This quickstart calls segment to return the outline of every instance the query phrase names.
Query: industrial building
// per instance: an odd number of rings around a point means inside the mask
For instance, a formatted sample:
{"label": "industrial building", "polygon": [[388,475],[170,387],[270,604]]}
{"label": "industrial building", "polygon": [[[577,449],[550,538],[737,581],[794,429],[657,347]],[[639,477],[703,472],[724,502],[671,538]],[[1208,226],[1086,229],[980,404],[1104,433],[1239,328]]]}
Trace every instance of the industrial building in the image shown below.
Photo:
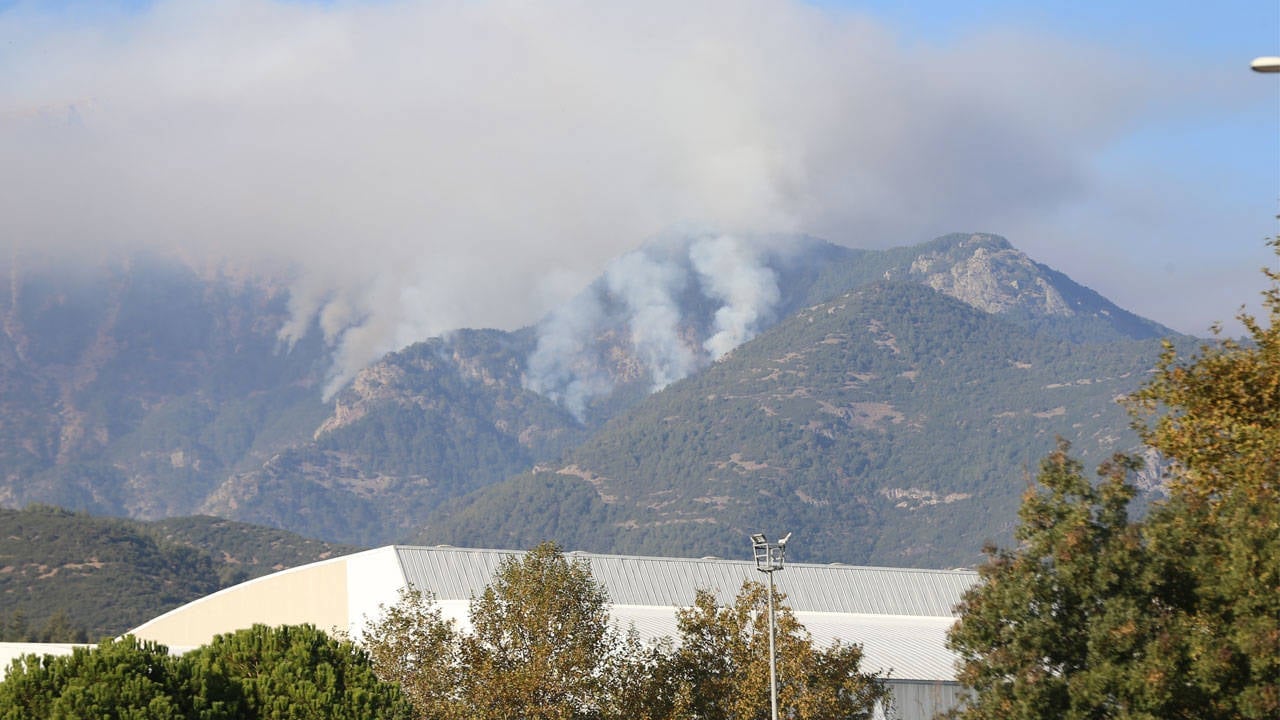
{"label": "industrial building", "polygon": [[[177,653],[208,643],[214,636],[260,623],[271,625],[309,623],[328,631],[341,631],[359,641],[365,623],[396,602],[405,586],[434,593],[443,615],[467,629],[469,602],[489,585],[503,558],[520,554],[515,551],[430,547],[388,546],[289,569],[242,583],[183,605],[130,631],[139,638],[161,642]],[[786,603],[820,646],[838,640],[863,646],[863,670],[885,673],[895,701],[887,716],[904,720],[925,720],[959,703],[963,691],[955,681],[955,656],[945,646],[946,631],[955,621],[953,610],[964,592],[978,581],[977,573],[966,570],[935,570],[790,563],[773,578]],[[623,629],[633,628],[643,640],[677,637],[676,610],[692,605],[696,589],[711,590],[722,604],[731,604],[745,580],[765,581],[754,562],[714,558],[688,559],[569,553],[570,558],[584,560],[610,597],[613,620]],[[6,669],[11,659],[22,654],[68,654],[74,646],[0,642],[0,661]]]}
{"label": "industrial building", "polygon": [[[184,605],[132,630],[134,635],[181,650],[207,643],[214,635],[261,623],[272,625],[310,623],[326,630],[341,630],[358,640],[366,620],[377,617],[381,606],[394,604],[404,586],[435,593],[443,614],[466,629],[469,601],[490,583],[503,557],[518,554],[514,551],[429,547],[388,546],[278,572],[234,586]],[[961,690],[955,682],[955,657],[945,646],[945,633],[955,620],[952,612],[964,592],[977,581],[977,573],[965,570],[930,570],[791,563],[774,575],[777,588],[820,646],[839,640],[864,646],[863,670],[886,672],[895,700],[890,716],[911,720],[929,718],[959,701]],[[711,590],[722,604],[731,603],[745,580],[764,580],[753,562],[712,558],[686,559],[571,553],[570,557],[584,561],[610,596],[613,620],[623,629],[633,627],[643,640],[677,636],[676,610],[693,604],[695,589]]]}

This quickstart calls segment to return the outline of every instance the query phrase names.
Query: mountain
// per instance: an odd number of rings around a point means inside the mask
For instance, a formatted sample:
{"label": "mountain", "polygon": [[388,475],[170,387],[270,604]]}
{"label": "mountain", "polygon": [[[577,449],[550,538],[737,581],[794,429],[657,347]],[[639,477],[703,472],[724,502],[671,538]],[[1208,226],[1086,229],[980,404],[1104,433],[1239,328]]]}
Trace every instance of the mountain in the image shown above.
{"label": "mountain", "polygon": [[[1084,344],[1024,326],[1029,313],[1014,319],[982,311],[917,282],[879,281],[805,309],[737,349],[708,369],[666,388],[610,422],[561,461],[475,493],[430,517],[420,542],[524,548],[551,536],[570,548],[601,552],[731,556],[741,554],[744,537],[761,529],[797,533],[796,559],[894,565],[951,566],[975,563],[985,539],[1006,539],[1028,476],[1059,435],[1072,441],[1079,453],[1096,461],[1135,445],[1125,412],[1114,399],[1136,387],[1160,350],[1157,339]],[[1035,283],[1036,307],[1044,307],[1045,288]]]}
{"label": "mountain", "polygon": [[286,317],[287,292],[281,282],[214,269],[202,273],[177,260],[140,256],[93,268],[44,264],[25,266],[12,257],[0,279],[0,503],[13,507],[39,501],[104,514],[155,518],[190,513],[229,471],[262,463],[274,450],[307,438],[326,413],[317,391],[324,373],[325,349],[317,331],[284,353],[276,336]]}
{"label": "mountain", "polygon": [[208,517],[188,517],[150,523],[76,513],[49,506],[34,505],[22,510],[0,510],[0,632],[7,641],[39,636],[45,631],[61,636],[45,638],[53,641],[113,636],[180,605],[227,586],[280,569],[352,552],[357,549],[308,539],[287,532]]}
{"label": "mountain", "polygon": [[[150,518],[207,513],[357,545],[376,545],[412,537],[463,538],[480,545],[510,544],[557,526],[585,548],[728,553],[734,539],[710,540],[717,526],[734,532],[757,517],[719,490],[690,496],[701,505],[725,511],[697,516],[701,535],[645,520],[637,498],[661,491],[684,498],[685,489],[659,487],[659,481],[699,488],[721,463],[757,483],[770,475],[749,463],[766,463],[792,496],[824,499],[794,510],[807,526],[822,522],[879,533],[880,549],[832,538],[823,557],[929,563],[954,545],[960,563],[989,528],[974,521],[963,527],[936,506],[978,507],[1009,520],[1009,494],[977,495],[970,485],[1018,482],[1055,434],[1131,441],[1100,393],[1122,394],[1155,359],[1153,339],[1173,332],[1124,311],[994,236],[965,233],[906,248],[856,251],[809,237],[661,237],[614,261],[597,282],[534,326],[513,331],[462,329],[394,352],[365,368],[329,402],[320,398],[330,352],[318,327],[291,346],[280,341],[289,318],[288,280],[141,256],[73,274],[62,268],[9,265],[0,304],[0,505],[46,502],[98,513]],[[887,327],[903,355],[876,361],[863,381],[805,368],[810,381],[786,390],[809,397],[766,402],[762,377],[801,369],[769,365],[750,348],[769,347],[772,361],[789,356],[788,342],[802,343],[825,367],[869,361],[877,335],[856,328]],[[877,301],[879,310],[817,340],[800,330],[820,323],[813,308],[828,307],[831,321]],[[1008,397],[989,419],[961,414],[990,404],[986,396]],[[840,480],[795,470],[805,464],[840,466]],[[974,502],[944,502],[954,489],[940,478],[956,478]],[[658,442],[666,426],[707,443]],[[485,511],[510,520],[502,527],[483,525]],[[1100,401],[1094,414],[1076,413],[1077,403]],[[724,405],[750,385],[755,399]],[[890,523],[902,502],[911,515]],[[940,438],[927,454],[921,436]],[[775,447],[766,462],[750,452]],[[747,410],[767,406],[766,422]]]}
{"label": "mountain", "polygon": [[586,430],[561,406],[521,386],[522,359],[531,348],[529,331],[515,332],[463,330],[392,353],[362,372],[335,398],[332,411],[307,441],[277,453],[262,466],[229,476],[199,507],[202,512],[288,528],[354,543],[376,545],[404,539],[441,502],[523,471],[539,460],[551,457],[586,437]]}

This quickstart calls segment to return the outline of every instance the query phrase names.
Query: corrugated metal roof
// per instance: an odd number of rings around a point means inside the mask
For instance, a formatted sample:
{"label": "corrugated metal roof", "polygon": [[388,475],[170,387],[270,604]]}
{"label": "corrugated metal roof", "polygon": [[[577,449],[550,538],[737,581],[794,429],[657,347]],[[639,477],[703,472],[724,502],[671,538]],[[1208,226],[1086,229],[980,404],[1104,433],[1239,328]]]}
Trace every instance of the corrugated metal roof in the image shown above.
{"label": "corrugated metal roof", "polygon": [[[976,571],[907,569],[839,565],[789,564],[773,577],[779,591],[786,594],[788,604],[796,611],[906,616],[950,617],[963,592],[977,581]],[[623,605],[686,607],[692,603],[695,589],[712,590],[722,604],[730,602],[746,580],[766,581],[753,562],[716,559],[686,559],[571,553],[569,557],[586,561],[614,604]],[[409,584],[435,593],[440,599],[468,599],[489,585],[502,557],[520,555],[517,551],[397,546],[396,551]]]}
{"label": "corrugated metal roof", "polygon": [[[906,569],[837,565],[789,564],[774,576],[776,585],[818,645],[825,646],[836,640],[863,645],[865,670],[890,671],[893,678],[930,681],[953,681],[956,656],[945,648],[946,631],[953,621],[952,609],[966,590],[978,581],[976,571]],[[611,597],[613,620],[623,629],[634,628],[643,640],[677,636],[675,609],[692,605],[696,588],[712,590],[721,604],[730,604],[745,580],[766,580],[751,561],[664,558],[570,553],[570,558],[584,560]],[[431,591],[463,619],[460,605],[489,585],[503,557],[519,556],[517,551],[401,546],[395,548],[407,581],[416,588]]]}

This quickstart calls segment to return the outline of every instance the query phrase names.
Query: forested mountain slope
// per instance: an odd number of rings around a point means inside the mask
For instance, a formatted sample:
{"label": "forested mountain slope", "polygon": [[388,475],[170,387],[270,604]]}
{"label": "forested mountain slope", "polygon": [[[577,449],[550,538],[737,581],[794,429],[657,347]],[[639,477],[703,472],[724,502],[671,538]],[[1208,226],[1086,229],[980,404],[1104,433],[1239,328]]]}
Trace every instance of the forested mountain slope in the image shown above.
{"label": "forested mountain slope", "polygon": [[761,530],[797,532],[796,559],[935,567],[968,564],[978,559],[983,541],[1006,536],[1029,471],[1060,435],[1073,441],[1081,454],[1096,461],[1135,442],[1116,398],[1136,387],[1159,353],[1157,340],[1133,340],[1080,344],[974,308],[919,283],[885,281],[865,286],[799,312],[700,373],[664,389],[613,421],[560,462],[476,493],[433,516],[419,538],[426,542],[524,547],[551,536],[573,550],[682,555],[741,555],[747,534]]}
{"label": "forested mountain slope", "polygon": [[[0,509],[0,635],[7,640],[69,641],[79,636],[91,640],[120,633],[184,603],[236,583],[282,569],[352,552],[357,549],[308,539],[287,532],[209,517],[178,518],[152,523],[74,513],[56,507],[35,505],[22,510]],[[53,630],[56,637],[41,636],[47,630]]]}

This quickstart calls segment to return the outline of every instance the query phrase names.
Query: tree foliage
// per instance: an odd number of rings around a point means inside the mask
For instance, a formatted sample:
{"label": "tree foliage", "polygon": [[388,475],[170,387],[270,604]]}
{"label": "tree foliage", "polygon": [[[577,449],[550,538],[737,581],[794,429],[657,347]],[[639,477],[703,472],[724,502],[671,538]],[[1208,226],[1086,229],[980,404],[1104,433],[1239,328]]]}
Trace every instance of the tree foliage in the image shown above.
{"label": "tree foliage", "polygon": [[417,717],[427,718],[456,718],[462,707],[460,695],[463,677],[461,655],[456,627],[452,621],[444,620],[432,594],[411,588],[402,591],[399,603],[384,609],[382,616],[365,628],[365,645],[368,649],[373,670],[382,680],[399,686],[416,710]]}
{"label": "tree foliage", "polygon": [[[1170,632],[1177,641],[1174,658],[1189,667],[1189,681],[1206,694],[1213,716],[1280,717],[1280,272],[1264,270],[1271,283],[1262,300],[1269,315],[1267,325],[1243,312],[1239,318],[1250,335],[1246,342],[1228,340],[1202,347],[1199,356],[1186,364],[1167,346],[1152,381],[1134,396],[1135,411],[1146,420],[1139,429],[1145,442],[1172,460],[1170,502],[1152,517],[1149,534],[1153,548],[1177,563],[1186,579],[1188,593],[1174,609]],[[1280,255],[1280,240],[1271,243]]]}
{"label": "tree foliage", "polygon": [[468,670],[468,687],[471,700],[479,707],[492,708],[498,717],[560,719],[609,716],[621,708],[610,707],[613,677],[608,672],[619,639],[609,625],[608,595],[592,576],[585,562],[570,562],[554,545],[544,543],[520,558],[505,559],[493,583],[471,602],[470,614],[473,630],[462,642],[462,651]]}
{"label": "tree foliage", "polygon": [[24,720],[38,718],[175,718],[192,717],[181,704],[184,699],[175,669],[176,662],[164,646],[127,637],[117,640],[105,640],[93,648],[76,648],[71,655],[58,657],[29,655],[15,660],[0,687],[0,717],[4,720]]}
{"label": "tree foliage", "polygon": [[[708,720],[753,720],[769,716],[766,592],[758,582],[745,584],[733,607],[718,607],[711,592],[698,591],[693,607],[678,613],[679,639],[644,645],[634,632],[622,633],[610,622],[609,599],[584,562],[568,560],[555,545],[547,543],[502,563],[492,584],[470,602],[471,632],[463,632],[443,618],[430,593],[412,590],[365,628],[365,640],[379,678],[398,683],[414,704],[418,719],[435,720],[470,718],[532,718],[562,720],[704,718]],[[869,717],[875,703],[887,697],[881,679],[859,672],[860,647],[841,645],[819,650],[788,608],[779,607],[780,701],[791,717],[803,719]]]}
{"label": "tree foliage", "polygon": [[1042,462],[1037,486],[1028,490],[1021,507],[1016,550],[989,549],[989,561],[980,567],[981,583],[967,594],[958,609],[960,619],[950,634],[950,646],[959,653],[963,665],[957,678],[976,693],[962,717],[972,720],[1007,718],[1160,717],[1186,699],[1158,679],[1164,672],[1151,645],[1156,639],[1151,621],[1162,612],[1159,568],[1153,565],[1139,528],[1128,519],[1128,505],[1135,489],[1125,481],[1130,464],[1122,458],[1104,467],[1103,481],[1095,487],[1084,477],[1082,464],[1069,456],[1065,441]]}
{"label": "tree foliage", "polygon": [[227,679],[243,701],[242,717],[260,718],[264,720],[324,720],[330,718],[409,718],[409,706],[397,688],[376,678],[365,652],[349,641],[334,639],[311,625],[271,627],[257,624],[251,628],[217,636],[211,643],[181,657],[192,676],[201,682],[201,689],[225,687]]}
{"label": "tree foliage", "polygon": [[420,718],[522,718],[556,720],[641,717],[631,704],[650,689],[635,683],[643,674],[643,656],[635,640],[610,625],[608,598],[584,562],[569,561],[555,545],[546,542],[523,556],[504,559],[491,585],[470,603],[470,632],[462,633],[442,618],[431,594],[410,590],[365,629],[365,640],[380,678],[399,683],[414,704]]}
{"label": "tree foliage", "polygon": [[1280,710],[1280,273],[1265,271],[1273,284],[1263,295],[1270,323],[1242,314],[1249,340],[1208,343],[1189,361],[1168,344],[1151,380],[1129,399],[1140,437],[1166,459],[1168,498],[1154,505],[1144,521],[1130,520],[1127,509],[1134,490],[1124,480],[1133,460],[1122,459],[1103,469],[1104,480],[1096,488],[1083,478],[1081,465],[1068,457],[1065,444],[1043,462],[1039,482],[1024,498],[1016,550],[991,550],[979,585],[966,595],[949,643],[963,658],[960,680],[975,691],[962,718],[1275,718]]}
{"label": "tree foliage", "polygon": [[409,719],[410,705],[396,686],[377,680],[363,651],[348,642],[335,640],[310,625],[273,627],[261,626],[217,636],[210,644],[179,657],[171,656],[166,646],[129,637],[105,640],[95,647],[80,647],[67,656],[26,656],[14,661],[0,687],[0,720],[24,720],[40,718],[67,718],[216,720]]}
{"label": "tree foliage", "polygon": [[[712,592],[698,590],[693,606],[678,612],[679,646],[670,659],[677,684],[673,717],[694,717],[709,720],[762,720],[770,715],[767,590],[760,582],[745,582],[732,606],[718,606]],[[861,647],[839,643],[824,649],[815,648],[808,632],[783,602],[784,596],[775,593],[777,675],[780,714],[800,720],[817,720],[827,718],[870,718],[876,703],[887,700],[887,689],[878,677],[860,672]]]}

